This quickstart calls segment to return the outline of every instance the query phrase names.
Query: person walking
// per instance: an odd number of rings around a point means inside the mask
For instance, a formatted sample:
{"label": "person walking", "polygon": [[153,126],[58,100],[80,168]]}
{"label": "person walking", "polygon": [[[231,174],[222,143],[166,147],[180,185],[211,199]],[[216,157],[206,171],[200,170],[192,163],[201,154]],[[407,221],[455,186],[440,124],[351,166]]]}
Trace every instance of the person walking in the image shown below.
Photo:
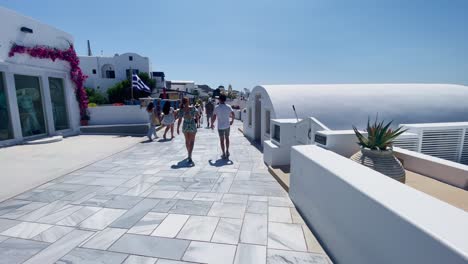
{"label": "person walking", "polygon": [[197,120],[197,128],[200,128],[201,127],[203,112],[203,107],[199,104],[201,103],[197,103],[196,105],[196,109],[198,113],[198,116],[196,122]]}
{"label": "person walking", "polygon": [[171,132],[171,139],[175,138],[174,137],[174,130],[175,116],[175,112],[173,107],[171,107],[171,105],[169,101],[166,101],[163,106],[163,112],[162,125],[166,126],[166,128],[163,136],[164,140],[168,139],[166,137],[168,131],[170,130]]}
{"label": "person walking", "polygon": [[182,132],[184,133],[185,139],[185,143],[188,154],[187,160],[190,164],[194,164],[192,158],[192,154],[194,146],[196,133],[197,132],[196,119],[199,115],[195,107],[189,105],[189,101],[187,97],[183,97],[181,107],[179,111],[178,116],[177,134],[180,134],[180,126],[182,122],[182,118],[184,120],[182,128]]}
{"label": "person walking", "polygon": [[210,122],[210,121],[212,118],[213,113],[214,109],[214,105],[211,99],[208,99],[208,101],[206,105],[205,106],[205,110],[207,122],[207,126],[208,128],[211,127]]}
{"label": "person walking", "polygon": [[147,135],[149,141],[153,141],[152,136],[154,135],[155,140],[156,139],[158,138],[156,130],[156,126],[159,125],[159,117],[157,113],[153,102],[150,102],[147,106],[146,111],[148,112],[149,120],[149,127]]}
{"label": "person walking", "polygon": [[[229,139],[230,131],[230,127],[234,121],[234,113],[230,105],[225,103],[226,99],[226,95],[222,94],[219,97],[219,104],[214,109],[212,121],[211,128],[214,129],[214,124],[217,119],[218,121],[217,126],[220,139],[220,143],[223,154],[222,155],[222,159],[229,159],[230,154],[229,151],[230,140]],[[231,117],[231,120],[228,118]]]}

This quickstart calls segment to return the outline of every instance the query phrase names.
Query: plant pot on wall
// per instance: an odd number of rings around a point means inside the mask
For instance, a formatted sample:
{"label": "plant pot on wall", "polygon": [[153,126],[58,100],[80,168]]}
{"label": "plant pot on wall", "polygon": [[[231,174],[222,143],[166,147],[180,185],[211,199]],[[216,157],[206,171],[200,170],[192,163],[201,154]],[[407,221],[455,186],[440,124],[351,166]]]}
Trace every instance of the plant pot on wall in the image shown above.
{"label": "plant pot on wall", "polygon": [[80,123],[81,126],[88,126],[89,120],[81,120]]}
{"label": "plant pot on wall", "polygon": [[392,148],[394,140],[400,135],[406,131],[400,127],[396,129],[391,128],[391,122],[384,124],[384,122],[377,122],[377,117],[374,123],[370,125],[370,119],[367,123],[367,136],[364,136],[354,125],[353,128],[358,140],[358,144],[362,149],[350,158],[354,161],[390,177],[403,183],[405,183],[405,169],[399,160],[394,156]]}
{"label": "plant pot on wall", "polygon": [[354,161],[390,177],[403,183],[405,183],[405,171],[401,163],[394,155],[392,150],[387,150],[383,151],[379,150],[373,150],[365,148],[362,148],[359,152],[355,153],[350,159]]}

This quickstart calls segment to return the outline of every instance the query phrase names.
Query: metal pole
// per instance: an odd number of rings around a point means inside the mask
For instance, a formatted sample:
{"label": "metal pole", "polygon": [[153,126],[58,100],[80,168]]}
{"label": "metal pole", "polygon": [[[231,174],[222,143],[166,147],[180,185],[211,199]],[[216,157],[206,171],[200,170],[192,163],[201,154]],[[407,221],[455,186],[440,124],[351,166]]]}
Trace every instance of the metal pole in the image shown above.
{"label": "metal pole", "polygon": [[131,67],[130,68],[130,74],[131,90],[131,100],[133,106],[134,97],[133,96],[133,71]]}

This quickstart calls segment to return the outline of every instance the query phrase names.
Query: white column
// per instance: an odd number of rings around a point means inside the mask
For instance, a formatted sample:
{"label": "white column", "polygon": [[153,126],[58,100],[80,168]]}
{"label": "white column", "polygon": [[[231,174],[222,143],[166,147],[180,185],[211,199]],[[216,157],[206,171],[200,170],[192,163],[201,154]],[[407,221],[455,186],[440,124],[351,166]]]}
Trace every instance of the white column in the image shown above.
{"label": "white column", "polygon": [[54,135],[56,134],[54,122],[52,103],[51,98],[49,82],[48,77],[46,74],[42,74],[40,78],[41,86],[41,91],[43,95],[43,103],[46,120],[45,120],[47,128],[48,134],[49,135]]}
{"label": "white column", "polygon": [[4,72],[5,77],[6,93],[9,110],[11,121],[13,135],[14,139],[19,141],[23,140],[23,137],[21,127],[19,110],[17,101],[15,81],[14,78],[14,74],[10,72]]}

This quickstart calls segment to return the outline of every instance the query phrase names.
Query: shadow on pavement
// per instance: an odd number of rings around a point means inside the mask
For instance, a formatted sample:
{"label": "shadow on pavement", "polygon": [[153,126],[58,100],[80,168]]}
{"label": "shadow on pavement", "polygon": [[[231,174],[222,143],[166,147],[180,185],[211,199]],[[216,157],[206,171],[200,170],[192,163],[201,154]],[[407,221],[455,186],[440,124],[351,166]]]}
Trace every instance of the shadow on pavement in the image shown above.
{"label": "shadow on pavement", "polygon": [[171,166],[172,169],[189,168],[195,166],[195,164],[194,163],[190,163],[185,159],[183,160],[178,162],[178,163]]}
{"label": "shadow on pavement", "polygon": [[209,160],[209,164],[212,166],[219,167],[233,165],[233,162],[231,160],[225,159],[219,159],[214,162],[212,161],[214,160]]}

